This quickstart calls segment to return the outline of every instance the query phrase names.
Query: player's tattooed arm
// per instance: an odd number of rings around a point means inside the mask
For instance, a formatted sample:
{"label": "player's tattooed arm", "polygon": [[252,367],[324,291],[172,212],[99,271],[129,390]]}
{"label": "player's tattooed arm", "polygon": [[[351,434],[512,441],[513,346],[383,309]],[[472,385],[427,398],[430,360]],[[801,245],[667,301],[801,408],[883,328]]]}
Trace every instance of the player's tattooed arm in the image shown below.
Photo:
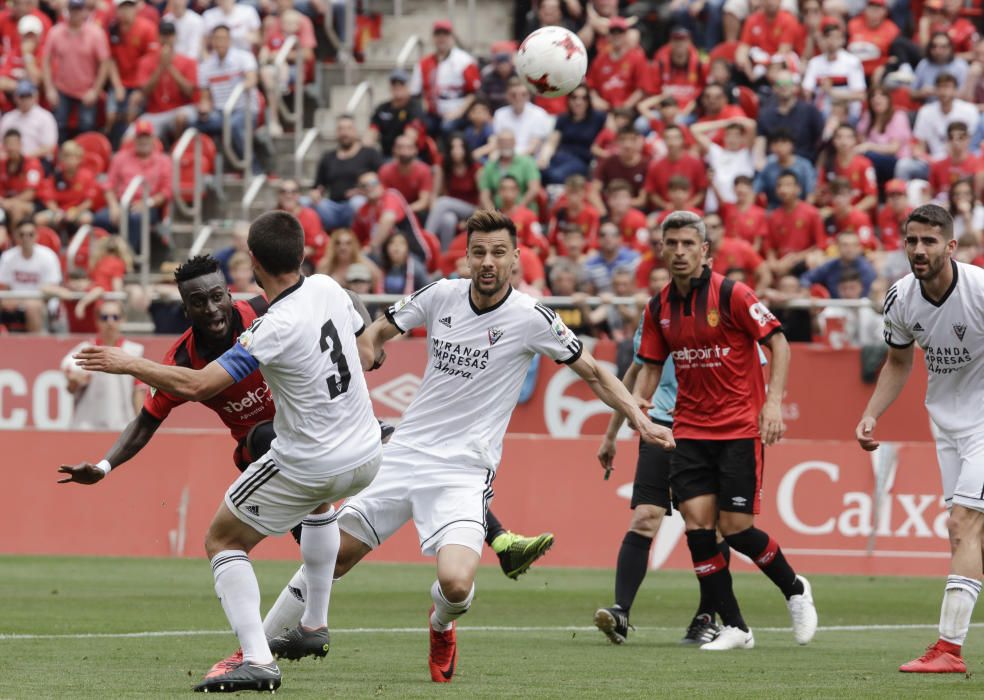
{"label": "player's tattooed arm", "polygon": [[74,356],[80,367],[89,371],[97,371],[115,374],[126,374],[136,378],[151,386],[180,398],[192,401],[204,401],[214,396],[233,384],[235,380],[224,367],[214,360],[199,371],[183,367],[163,365],[144,358],[133,357],[116,348],[91,346],[81,350]]}
{"label": "player's tattooed arm", "polygon": [[[671,431],[650,421],[641,410],[640,403],[613,374],[598,364],[589,352],[583,351],[580,357],[570,366],[589,386],[598,398],[615,410],[623,413],[640,435],[644,441],[660,445],[668,449],[675,446]],[[648,401],[641,405],[651,406]]]}
{"label": "player's tattooed arm", "polygon": [[[140,452],[156,432],[161,422],[145,411],[141,411],[122,431],[114,444],[104,458],[112,468],[117,468]],[[67,476],[58,483],[67,483],[72,482],[87,485],[94,484],[101,481],[107,473],[94,464],[85,462],[74,465],[61,465],[57,472]]]}

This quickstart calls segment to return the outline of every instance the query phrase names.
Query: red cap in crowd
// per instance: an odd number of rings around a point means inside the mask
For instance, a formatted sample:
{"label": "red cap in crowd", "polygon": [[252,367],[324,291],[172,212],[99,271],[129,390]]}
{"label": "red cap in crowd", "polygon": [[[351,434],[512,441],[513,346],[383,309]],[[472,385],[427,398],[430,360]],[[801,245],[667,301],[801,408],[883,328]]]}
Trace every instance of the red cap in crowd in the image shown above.
{"label": "red cap in crowd", "polygon": [[886,195],[897,194],[907,194],[907,186],[906,182],[900,179],[891,179],[885,185],[885,191]]}
{"label": "red cap in crowd", "polygon": [[150,122],[146,120],[138,120],[134,125],[134,132],[136,136],[154,136],[154,128]]}
{"label": "red cap in crowd", "polygon": [[872,6],[887,7],[887,3],[886,0],[868,0],[868,5]]}
{"label": "red cap in crowd", "polygon": [[435,33],[443,32],[448,33],[453,33],[453,26],[450,20],[438,20],[434,22],[432,30],[434,34]]}

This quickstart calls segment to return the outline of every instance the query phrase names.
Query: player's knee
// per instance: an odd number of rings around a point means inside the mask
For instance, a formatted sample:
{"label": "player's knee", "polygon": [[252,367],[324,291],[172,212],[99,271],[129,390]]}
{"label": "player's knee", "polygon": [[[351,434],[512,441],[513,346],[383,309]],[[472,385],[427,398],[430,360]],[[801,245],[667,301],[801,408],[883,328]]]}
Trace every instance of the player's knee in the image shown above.
{"label": "player's knee", "polygon": [[663,518],[665,514],[665,510],[661,507],[650,505],[640,505],[635,508],[630,525],[629,530],[637,533],[645,537],[652,538],[656,536],[660,527]]}
{"label": "player's knee", "polygon": [[752,515],[743,513],[732,513],[723,511],[719,514],[718,529],[723,538],[745,531],[754,525],[754,518]]}
{"label": "player's knee", "polygon": [[473,581],[469,578],[461,576],[451,576],[440,580],[441,591],[447,601],[453,603],[463,602],[467,599],[472,589]]}
{"label": "player's knee", "polygon": [[952,547],[956,548],[963,544],[971,542],[976,546],[980,546],[982,525],[984,525],[984,514],[979,512],[955,506],[950,513],[947,523],[949,538]]}

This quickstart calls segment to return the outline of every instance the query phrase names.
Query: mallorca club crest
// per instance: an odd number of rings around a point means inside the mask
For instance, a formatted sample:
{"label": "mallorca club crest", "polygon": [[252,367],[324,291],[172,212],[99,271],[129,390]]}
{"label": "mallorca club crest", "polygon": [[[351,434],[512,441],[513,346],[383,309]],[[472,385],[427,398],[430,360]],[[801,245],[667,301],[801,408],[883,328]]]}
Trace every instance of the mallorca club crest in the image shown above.
{"label": "mallorca club crest", "polygon": [[714,328],[718,326],[720,319],[719,313],[717,309],[710,309],[707,313],[706,319],[709,327]]}
{"label": "mallorca club crest", "polygon": [[490,346],[495,345],[502,336],[503,332],[500,328],[496,327],[488,328],[488,335]]}
{"label": "mallorca club crest", "polygon": [[953,324],[953,330],[956,335],[960,341],[963,341],[967,328],[966,324]]}

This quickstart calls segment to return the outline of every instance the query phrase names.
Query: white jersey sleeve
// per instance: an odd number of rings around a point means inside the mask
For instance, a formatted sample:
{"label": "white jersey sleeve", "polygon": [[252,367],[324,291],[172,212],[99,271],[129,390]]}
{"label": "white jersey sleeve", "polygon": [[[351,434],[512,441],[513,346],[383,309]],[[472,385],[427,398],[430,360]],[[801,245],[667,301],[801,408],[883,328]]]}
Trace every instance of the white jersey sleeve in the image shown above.
{"label": "white jersey sleeve", "polygon": [[533,308],[526,334],[528,346],[533,353],[545,355],[558,363],[572,364],[580,357],[583,351],[583,344],[554,311],[538,303]]}
{"label": "white jersey sleeve", "polygon": [[903,299],[907,296],[906,291],[910,280],[904,278],[894,284],[886,294],[884,309],[884,340],[891,347],[901,349],[911,346],[915,340],[912,331],[905,319],[905,307]]}
{"label": "white jersey sleeve", "polygon": [[263,322],[267,320],[263,315],[255,319],[249,327],[239,336],[238,343],[261,365],[269,366],[275,363],[277,358],[282,354],[283,347],[278,330],[275,322]]}
{"label": "white jersey sleeve", "polygon": [[397,302],[385,311],[386,317],[403,333],[421,326],[429,326],[432,319],[431,312],[440,301],[447,287],[448,280],[443,279],[427,285],[410,295]]}

